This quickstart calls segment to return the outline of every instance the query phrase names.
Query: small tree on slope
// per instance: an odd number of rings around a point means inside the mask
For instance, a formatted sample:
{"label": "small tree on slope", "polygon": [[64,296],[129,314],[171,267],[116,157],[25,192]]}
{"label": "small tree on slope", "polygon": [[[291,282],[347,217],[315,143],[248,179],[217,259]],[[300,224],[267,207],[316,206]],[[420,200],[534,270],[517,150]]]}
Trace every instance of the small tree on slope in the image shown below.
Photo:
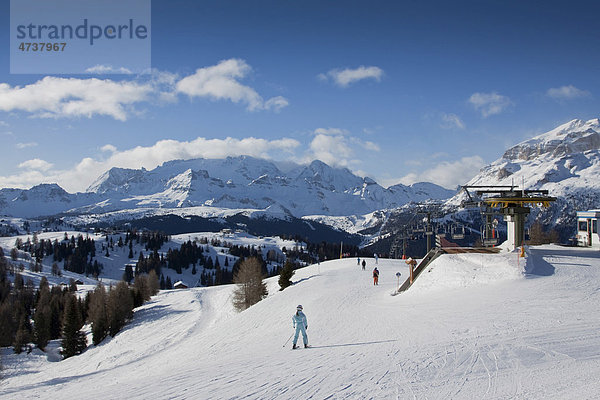
{"label": "small tree on slope", "polygon": [[109,292],[107,309],[109,324],[109,334],[114,337],[121,329],[125,325],[126,321],[132,317],[133,313],[133,299],[127,284],[123,281],[121,281]]}
{"label": "small tree on slope", "polygon": [[85,334],[80,330],[83,325],[81,321],[80,314],[76,297],[72,294],[68,294],[66,299],[62,340],[62,355],[66,358],[82,353],[85,349],[87,345],[87,340]]}
{"label": "small tree on slope", "polygon": [[292,284],[291,279],[295,273],[293,266],[293,263],[289,260],[288,259],[285,263],[283,268],[282,268],[278,282],[280,286],[280,290],[283,290]]}
{"label": "small tree on slope", "polygon": [[34,343],[43,351],[51,338],[51,325],[52,311],[50,306],[51,296],[47,285],[40,285],[40,294],[34,315]]}
{"label": "small tree on slope", "polygon": [[268,295],[268,291],[266,285],[263,281],[262,266],[261,262],[255,258],[250,258],[243,261],[240,265],[239,269],[234,276],[233,281],[238,285],[234,291],[233,296],[233,304],[236,309],[240,311],[244,310],[260,301]]}
{"label": "small tree on slope", "polygon": [[107,306],[108,298],[104,285],[99,282],[90,298],[89,313],[88,317],[92,327],[92,333],[93,337],[92,340],[94,345],[98,345],[108,334],[109,326]]}

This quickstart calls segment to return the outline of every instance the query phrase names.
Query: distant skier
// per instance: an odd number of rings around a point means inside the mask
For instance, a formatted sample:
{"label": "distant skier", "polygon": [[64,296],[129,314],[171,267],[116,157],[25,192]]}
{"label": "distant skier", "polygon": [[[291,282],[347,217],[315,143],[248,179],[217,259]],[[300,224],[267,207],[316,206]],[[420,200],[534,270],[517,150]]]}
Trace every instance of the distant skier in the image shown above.
{"label": "distant skier", "polygon": [[378,282],[379,272],[376,266],[375,269],[373,271],[373,275],[374,285],[378,285]]}
{"label": "distant skier", "polygon": [[360,257],[358,257],[357,260],[357,265],[360,265],[361,259],[360,261]]}
{"label": "distant skier", "polygon": [[378,254],[376,253],[374,253],[375,263],[378,264]]}
{"label": "distant skier", "polygon": [[300,331],[302,334],[304,346],[306,349],[308,346],[308,340],[306,330],[308,327],[307,323],[307,319],[305,315],[302,310],[303,310],[302,305],[298,305],[296,313],[292,317],[293,322],[293,326],[295,329],[295,333],[293,341],[293,349],[297,349],[297,342]]}
{"label": "distant skier", "polygon": [[366,264],[366,262],[363,258],[362,265],[362,270],[365,270]]}

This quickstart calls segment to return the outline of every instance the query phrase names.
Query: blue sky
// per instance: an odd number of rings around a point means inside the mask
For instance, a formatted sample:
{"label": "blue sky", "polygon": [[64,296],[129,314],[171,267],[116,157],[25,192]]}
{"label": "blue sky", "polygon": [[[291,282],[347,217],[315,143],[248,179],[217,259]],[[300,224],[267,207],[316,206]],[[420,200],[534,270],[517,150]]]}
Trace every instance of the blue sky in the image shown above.
{"label": "blue sky", "polygon": [[[467,181],[484,165],[500,157],[507,147],[575,118],[589,119],[598,117],[600,37],[597,21],[600,4],[594,2],[474,1],[440,2],[328,1],[152,1],[151,47],[152,73],[139,75],[103,73],[71,75],[10,74],[9,1],[0,1],[0,39],[4,44],[0,53],[0,139],[4,145],[0,165],[0,187],[28,187],[43,182],[57,182],[69,191],[82,191],[103,171],[113,166],[150,169],[172,158],[215,157],[243,154],[302,163],[317,159],[369,176],[385,186],[427,180],[452,188]],[[96,72],[120,66],[96,65]]]}

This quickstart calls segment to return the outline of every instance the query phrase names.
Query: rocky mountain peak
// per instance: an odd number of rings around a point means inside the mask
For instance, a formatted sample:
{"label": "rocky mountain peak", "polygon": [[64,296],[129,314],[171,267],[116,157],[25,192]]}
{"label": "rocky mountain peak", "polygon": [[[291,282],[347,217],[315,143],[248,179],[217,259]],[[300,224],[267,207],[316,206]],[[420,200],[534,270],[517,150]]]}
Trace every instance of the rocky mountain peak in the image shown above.
{"label": "rocky mountain peak", "polygon": [[141,180],[147,171],[143,168],[139,169],[133,169],[113,167],[100,176],[87,188],[86,192],[98,193],[100,194],[112,191],[118,191],[130,186],[133,183]]}
{"label": "rocky mountain peak", "polygon": [[503,158],[510,160],[532,160],[540,156],[545,155],[556,158],[575,153],[579,153],[600,148],[600,120],[596,118],[586,121],[576,119],[562,125],[550,131],[518,144],[509,149],[504,153]]}

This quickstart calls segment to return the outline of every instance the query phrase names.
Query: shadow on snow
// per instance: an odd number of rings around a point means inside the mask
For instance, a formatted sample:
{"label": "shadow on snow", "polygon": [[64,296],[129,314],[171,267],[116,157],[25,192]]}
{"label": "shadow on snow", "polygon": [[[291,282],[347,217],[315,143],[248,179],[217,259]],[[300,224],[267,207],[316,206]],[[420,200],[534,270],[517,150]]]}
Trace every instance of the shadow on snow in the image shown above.
{"label": "shadow on snow", "polygon": [[393,339],[391,340],[374,341],[368,342],[349,343],[343,344],[330,344],[332,345],[309,346],[312,348],[330,348],[341,347],[356,346],[371,345],[376,344],[389,343],[398,341],[398,339]]}

